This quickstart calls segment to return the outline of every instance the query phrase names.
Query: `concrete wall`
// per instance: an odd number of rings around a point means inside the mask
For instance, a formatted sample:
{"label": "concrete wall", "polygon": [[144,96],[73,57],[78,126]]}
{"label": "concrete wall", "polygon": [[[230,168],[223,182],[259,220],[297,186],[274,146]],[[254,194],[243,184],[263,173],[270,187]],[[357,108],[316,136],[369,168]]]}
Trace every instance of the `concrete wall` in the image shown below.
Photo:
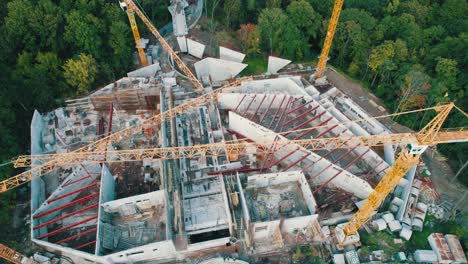
{"label": "concrete wall", "polygon": [[[365,199],[373,190],[371,186],[365,181],[336,165],[331,163],[325,159],[321,159],[320,156],[310,151],[295,144],[289,144],[274,154],[276,159],[279,159],[299,148],[301,149],[284,160],[284,164],[289,164],[298,160],[310,152],[311,154],[297,166],[304,166],[315,162],[315,165],[309,168],[308,172],[312,175],[324,170],[312,183],[319,184],[324,183],[337,173],[340,173],[329,183],[328,187],[332,187],[341,189],[353,194],[361,199]],[[268,129],[246,119],[232,112],[229,112],[229,128],[234,131],[240,133],[253,140],[259,142],[274,142],[275,138],[280,138],[280,140],[287,140],[286,138],[275,133]]]}
{"label": "concrete wall", "polygon": [[219,182],[221,183],[221,189],[223,196],[222,195],[224,202],[224,207],[226,214],[226,215],[228,222],[228,226],[230,234],[231,235],[234,233],[232,221],[232,218],[230,210],[229,203],[227,198],[228,194],[227,193],[225,184],[222,175],[218,175]]}
{"label": "concrete wall", "polygon": [[164,199],[164,190],[156,191],[144,194],[138,195],[133,196],[104,203],[101,205],[105,212],[112,213],[117,212],[119,207],[124,204],[133,203],[140,208],[145,208],[162,204],[165,204]]}
{"label": "concrete wall", "polygon": [[251,81],[243,84],[239,87],[228,89],[229,92],[244,93],[274,94],[280,93],[281,94],[286,93],[286,94],[302,96],[306,97],[310,97],[308,93],[301,87],[295,82],[288,77],[283,77],[281,78]]}
{"label": "concrete wall", "polygon": [[59,245],[44,241],[40,240],[32,239],[32,242],[44,248],[48,251],[71,258],[75,263],[113,263],[108,261],[101,257],[71,248],[65,247]]}
{"label": "concrete wall", "polygon": [[189,244],[187,247],[187,251],[192,252],[201,250],[205,250],[211,248],[223,246],[230,242],[230,238],[228,237],[224,237],[226,238],[222,238],[206,241],[197,243]]}
{"label": "concrete wall", "polygon": [[155,261],[151,263],[157,263],[162,260],[174,260],[176,257],[176,250],[174,244],[172,240],[167,240],[149,244],[144,246],[136,247],[128,250],[122,251],[101,257],[108,263],[132,263],[140,261]]}
{"label": "concrete wall", "polygon": [[53,252],[69,257],[76,263],[101,263],[105,264],[124,263],[133,263],[139,261],[154,261],[151,263],[159,263],[162,261],[168,261],[176,259],[176,250],[172,241],[170,240],[152,243],[147,245],[138,247],[104,256],[98,256],[81,251],[40,240],[33,239],[32,242],[43,247],[49,251]]}
{"label": "concrete wall", "polygon": [[318,223],[318,214],[314,214],[314,215],[303,216],[286,219],[283,222],[281,230],[288,233],[293,234],[296,229],[305,229],[316,222]]}
{"label": "concrete wall", "polygon": [[[100,193],[99,198],[99,205],[111,201],[115,199],[115,181],[112,175],[107,166],[103,165],[101,175]],[[97,235],[101,234],[101,229],[103,218],[103,211],[102,206],[99,206],[98,212],[98,216]],[[101,239],[97,238],[96,240],[95,255],[101,255]]]}
{"label": "concrete wall", "polygon": [[[34,219],[33,216],[34,212],[38,209],[45,199],[45,184],[44,180],[40,177],[36,177],[33,175],[31,182],[31,222],[33,226],[39,225],[39,221]],[[40,113],[35,109],[31,123],[31,155],[42,153],[42,134],[41,132],[44,126],[44,122]],[[38,230],[33,230],[31,227],[31,237],[39,236],[39,235],[47,233],[47,228],[45,227]],[[40,165],[40,162],[33,160],[32,163],[32,167]]]}
{"label": "concrete wall", "polygon": [[237,184],[239,188],[240,200],[243,215],[244,221],[247,227],[249,226],[251,220],[245,196],[241,183],[240,178],[238,173],[236,174]]}

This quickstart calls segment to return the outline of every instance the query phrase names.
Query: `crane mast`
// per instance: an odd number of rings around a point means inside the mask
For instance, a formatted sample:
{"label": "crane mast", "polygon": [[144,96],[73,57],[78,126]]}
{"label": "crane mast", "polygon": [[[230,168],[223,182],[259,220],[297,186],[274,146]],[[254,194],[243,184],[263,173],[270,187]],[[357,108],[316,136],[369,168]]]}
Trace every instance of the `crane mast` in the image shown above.
{"label": "crane mast", "polygon": [[162,36],[151,22],[146,16],[136,5],[133,0],[124,0],[121,2],[121,6],[128,8],[127,9],[127,13],[130,11],[134,11],[138,16],[145,24],[152,33],[157,39],[161,45],[170,55],[180,69],[190,80],[195,86],[197,92],[201,93],[205,87],[201,84],[191,71],[177,54]]}
{"label": "crane mast", "polygon": [[127,9],[127,11],[126,11],[131,27],[135,42],[141,62],[143,66],[147,66],[148,65],[142,42],[140,36],[136,22],[134,14],[134,11],[131,9]]}
{"label": "crane mast", "polygon": [[418,163],[420,157],[429,145],[433,144],[441,128],[449,113],[455,104],[451,103],[446,105],[438,107],[439,114],[427,124],[416,136],[418,143],[416,144],[408,144],[403,150],[390,168],[368,197],[360,209],[353,216],[347,224],[343,228],[344,237],[341,242],[345,242],[347,237],[356,234],[359,228],[369,219],[372,214],[381,204],[390,192],[394,189],[401,179],[410,169],[412,167]]}
{"label": "crane mast", "polygon": [[336,30],[340,14],[343,6],[344,0],[335,0],[332,15],[328,27],[324,44],[321,53],[316,71],[315,76],[316,79],[322,77],[324,73],[326,67],[328,56],[333,40]]}
{"label": "crane mast", "polygon": [[12,263],[19,264],[35,264],[39,263],[35,261],[12,249],[0,243],[0,258],[2,258]]}

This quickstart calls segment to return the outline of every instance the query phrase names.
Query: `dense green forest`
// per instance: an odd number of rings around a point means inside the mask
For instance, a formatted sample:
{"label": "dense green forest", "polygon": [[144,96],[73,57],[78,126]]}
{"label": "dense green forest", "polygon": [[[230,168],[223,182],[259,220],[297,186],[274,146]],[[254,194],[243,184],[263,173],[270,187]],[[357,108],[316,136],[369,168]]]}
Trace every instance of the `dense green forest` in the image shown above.
{"label": "dense green forest", "polygon": [[[133,40],[125,13],[119,8],[118,1],[90,0],[10,0],[0,2],[0,153],[0,165],[18,154],[27,153],[30,145],[29,125],[34,109],[45,111],[63,104],[64,100],[80,94],[85,94],[94,88],[121,77],[132,67]],[[330,56],[330,64],[343,71],[382,98],[392,111],[401,111],[434,105],[440,102],[453,101],[464,110],[468,110],[466,69],[468,57],[468,3],[464,0],[346,0]],[[252,58],[265,58],[269,53],[303,62],[316,61],[322,45],[334,0],[205,0],[204,12],[209,25],[208,30],[224,31],[236,38],[240,47]],[[140,0],[141,5],[158,28],[171,21],[167,8],[170,0]],[[466,144],[439,147],[448,155],[455,169],[465,162],[467,150]],[[0,200],[0,222],[5,223],[11,221],[10,213],[18,192],[14,191],[1,195]],[[431,115],[397,120],[416,129]],[[452,127],[466,126],[460,115],[453,115],[448,125]],[[0,179],[10,176],[17,172],[9,166],[0,166]],[[144,26],[139,26],[143,36],[150,36]],[[467,181],[466,172],[463,178]]]}
{"label": "dense green forest", "polygon": [[[391,111],[398,112],[432,106],[445,102],[452,101],[466,112],[468,108],[467,66],[468,60],[468,4],[465,0],[345,0],[331,51],[329,64],[342,71],[359,82],[382,99]],[[216,25],[218,30],[235,31],[241,48],[251,57],[263,57],[272,54],[304,62],[316,61],[321,49],[333,6],[334,0],[265,0],[261,1],[249,0],[207,0],[208,19],[215,18],[210,23]],[[468,151],[468,143],[462,144],[447,144],[437,147],[445,154],[455,171],[465,162]],[[432,113],[397,118],[397,121],[418,131],[434,115]],[[446,127],[460,127],[468,125],[467,119],[460,113],[451,115]],[[468,185],[468,169],[458,178]]]}
{"label": "dense green forest", "polygon": [[[20,172],[5,164],[12,158],[22,153],[28,153],[30,146],[30,123],[34,109],[41,111],[50,110],[64,103],[65,99],[88,93],[91,89],[120,78],[132,67],[132,54],[134,50],[133,38],[125,12],[121,10],[117,1],[89,0],[12,0],[0,2],[0,77],[0,165],[0,180]],[[15,190],[0,195],[0,223],[8,223],[12,221],[12,211],[16,201],[26,201],[30,196],[22,190]],[[142,1],[141,4],[149,16],[153,18],[156,26],[162,26],[170,21],[170,15],[167,11],[168,1]],[[143,26],[140,31],[145,34]],[[9,225],[0,225],[5,228]]]}

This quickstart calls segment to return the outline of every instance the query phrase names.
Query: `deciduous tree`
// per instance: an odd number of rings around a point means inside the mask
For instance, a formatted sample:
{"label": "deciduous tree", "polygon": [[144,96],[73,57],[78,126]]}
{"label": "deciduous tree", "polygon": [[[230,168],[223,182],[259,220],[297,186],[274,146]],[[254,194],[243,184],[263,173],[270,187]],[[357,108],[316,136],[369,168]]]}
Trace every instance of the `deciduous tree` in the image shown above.
{"label": "deciduous tree", "polygon": [[316,38],[321,25],[321,17],[306,0],[295,0],[290,3],[287,8],[287,12],[288,16],[291,21],[298,29],[302,31],[305,36],[309,37]]}
{"label": "deciduous tree", "polygon": [[223,9],[224,9],[225,18],[225,22],[226,26],[231,27],[229,26],[233,25],[237,26],[241,17],[242,17],[243,12],[242,11],[242,1],[240,0],[225,0],[224,3]]}
{"label": "deciduous tree", "polygon": [[104,23],[99,19],[93,15],[89,13],[84,13],[80,11],[72,11],[66,15],[66,22],[64,36],[65,41],[70,45],[74,47],[77,51],[81,52],[85,52],[97,57],[101,56],[102,35],[104,32]]}
{"label": "deciduous tree", "polygon": [[278,51],[278,46],[281,36],[284,32],[288,19],[282,10],[278,8],[266,8],[260,13],[259,18],[258,27],[263,45],[270,51],[270,55],[274,51]]}
{"label": "deciduous tree", "polygon": [[250,23],[246,23],[248,24],[243,24],[237,32],[238,39],[240,43],[241,49],[248,54],[253,54],[260,53],[260,36],[259,32],[254,24]]}
{"label": "deciduous tree", "polygon": [[85,54],[81,52],[76,59],[70,59],[65,63],[64,68],[64,76],[67,82],[71,85],[77,87],[77,93],[81,94],[85,93],[89,91],[92,83],[94,82],[97,71],[96,62],[94,58],[90,55]]}

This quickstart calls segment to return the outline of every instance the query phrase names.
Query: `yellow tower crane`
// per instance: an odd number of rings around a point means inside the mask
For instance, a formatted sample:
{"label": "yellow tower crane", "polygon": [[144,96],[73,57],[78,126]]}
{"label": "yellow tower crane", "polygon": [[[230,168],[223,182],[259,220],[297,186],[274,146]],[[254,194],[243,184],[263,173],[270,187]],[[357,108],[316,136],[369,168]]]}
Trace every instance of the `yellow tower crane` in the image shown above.
{"label": "yellow tower crane", "polygon": [[[20,156],[13,160],[13,164],[15,168],[31,167],[33,161],[47,162],[51,160],[60,159],[56,166],[78,164],[83,163],[102,163],[106,156],[106,163],[114,163],[140,161],[147,159],[158,159],[165,160],[187,158],[226,156],[232,157],[245,156],[252,154],[266,154],[275,152],[271,149],[272,141],[261,142],[233,141],[228,142],[206,144],[191,146],[157,148],[135,149],[112,151],[72,152],[68,153],[27,155]],[[278,140],[274,143],[277,149],[281,148],[288,145],[298,145],[310,151],[329,150],[336,148],[346,148],[350,145],[360,145],[370,147],[375,147],[389,145],[394,145],[405,146],[411,144],[418,144],[417,133],[398,133],[391,134],[364,136],[321,138],[317,138],[294,140]],[[443,130],[438,133],[433,144],[441,144],[468,140],[468,131],[464,130],[455,131],[449,130],[447,131]],[[4,182],[0,182],[1,187]]]}
{"label": "yellow tower crane", "polygon": [[[368,197],[364,203],[343,228],[340,242],[345,242],[348,237],[357,233],[358,229],[368,220],[371,215],[381,204],[390,192],[394,189],[401,179],[410,169],[412,167],[418,163],[420,157],[429,145],[433,145],[441,128],[448,115],[454,106],[454,103],[449,104],[437,107],[438,115],[433,119],[420,131],[416,135],[417,143],[407,144],[394,163],[389,169],[370,195]],[[464,140],[468,140],[463,134]],[[336,234],[340,234],[339,230]]]}
{"label": "yellow tower crane", "polygon": [[332,15],[328,27],[324,44],[321,53],[317,67],[315,75],[315,79],[322,77],[325,71],[329,53],[337,27],[340,14],[343,6],[344,0],[335,0]]}
{"label": "yellow tower crane", "polygon": [[[234,81],[222,87],[211,92],[190,100],[167,111],[144,120],[138,124],[131,126],[102,138],[69,153],[67,154],[75,155],[79,158],[82,153],[94,152],[101,152],[106,150],[107,146],[118,143],[125,139],[137,134],[140,134],[142,130],[149,128],[159,128],[162,122],[170,119],[195,107],[204,105],[212,99],[216,99],[218,94],[232,87],[240,86],[242,82],[253,79],[250,77],[245,77]],[[43,164],[37,165],[26,171],[14,176],[0,182],[0,193],[7,191],[27,183],[33,179],[33,177],[39,177],[52,172],[56,166],[60,166],[63,163],[60,157],[59,158],[49,160]],[[26,158],[23,162],[28,162]]]}
{"label": "yellow tower crane", "polygon": [[[132,9],[127,9],[126,11],[130,24],[134,38],[135,42],[141,62],[143,66],[147,66],[148,65],[145,52],[144,51],[143,46],[135,19],[134,12]],[[122,9],[124,9],[124,5],[121,4]]]}
{"label": "yellow tower crane", "polygon": [[[348,237],[354,235],[357,231],[369,218],[412,166],[416,165],[420,157],[429,145],[435,145],[440,143],[459,142],[468,141],[468,131],[464,130],[441,132],[441,127],[455,104],[451,103],[432,108],[439,112],[437,116],[433,119],[418,133],[409,133],[367,136],[308,139],[302,140],[282,140],[274,142],[246,142],[220,143],[181,147],[124,150],[116,151],[97,150],[93,152],[83,151],[60,154],[52,154],[28,156],[22,156],[14,162],[17,167],[31,165],[31,160],[45,160],[52,159],[53,165],[75,164],[79,162],[103,162],[103,157],[107,157],[107,162],[113,162],[136,161],[146,159],[169,159],[192,158],[204,156],[218,156],[225,155],[229,157],[253,154],[248,152],[252,146],[258,149],[267,149],[272,144],[280,146],[295,144],[312,151],[323,149],[332,149],[342,145],[346,142],[355,142],[367,146],[399,145],[404,146],[403,150],[362,206],[346,225],[342,229],[337,228],[336,233],[340,241],[345,244]],[[196,106],[200,106],[200,102],[214,99],[213,95],[204,95],[208,98],[179,106],[163,113],[159,118],[158,124],[164,120],[172,118],[178,113],[189,110]],[[0,182],[0,194],[32,180],[32,174],[24,179],[24,173],[13,177],[15,180],[8,179]],[[29,172],[33,171],[37,177],[45,174],[43,170],[33,167]],[[52,162],[48,160],[45,164]]]}
{"label": "yellow tower crane", "polygon": [[37,264],[39,263],[35,261],[12,249],[0,243],[0,258],[2,258],[12,263],[19,264]]}
{"label": "yellow tower crane", "polygon": [[127,14],[135,12],[138,16],[145,24],[152,33],[157,39],[161,45],[170,55],[180,69],[190,80],[195,86],[197,92],[201,93],[205,87],[201,84],[191,71],[177,54],[162,36],[151,22],[142,11],[135,3],[133,0],[121,0],[120,4],[122,8],[126,8]]}

